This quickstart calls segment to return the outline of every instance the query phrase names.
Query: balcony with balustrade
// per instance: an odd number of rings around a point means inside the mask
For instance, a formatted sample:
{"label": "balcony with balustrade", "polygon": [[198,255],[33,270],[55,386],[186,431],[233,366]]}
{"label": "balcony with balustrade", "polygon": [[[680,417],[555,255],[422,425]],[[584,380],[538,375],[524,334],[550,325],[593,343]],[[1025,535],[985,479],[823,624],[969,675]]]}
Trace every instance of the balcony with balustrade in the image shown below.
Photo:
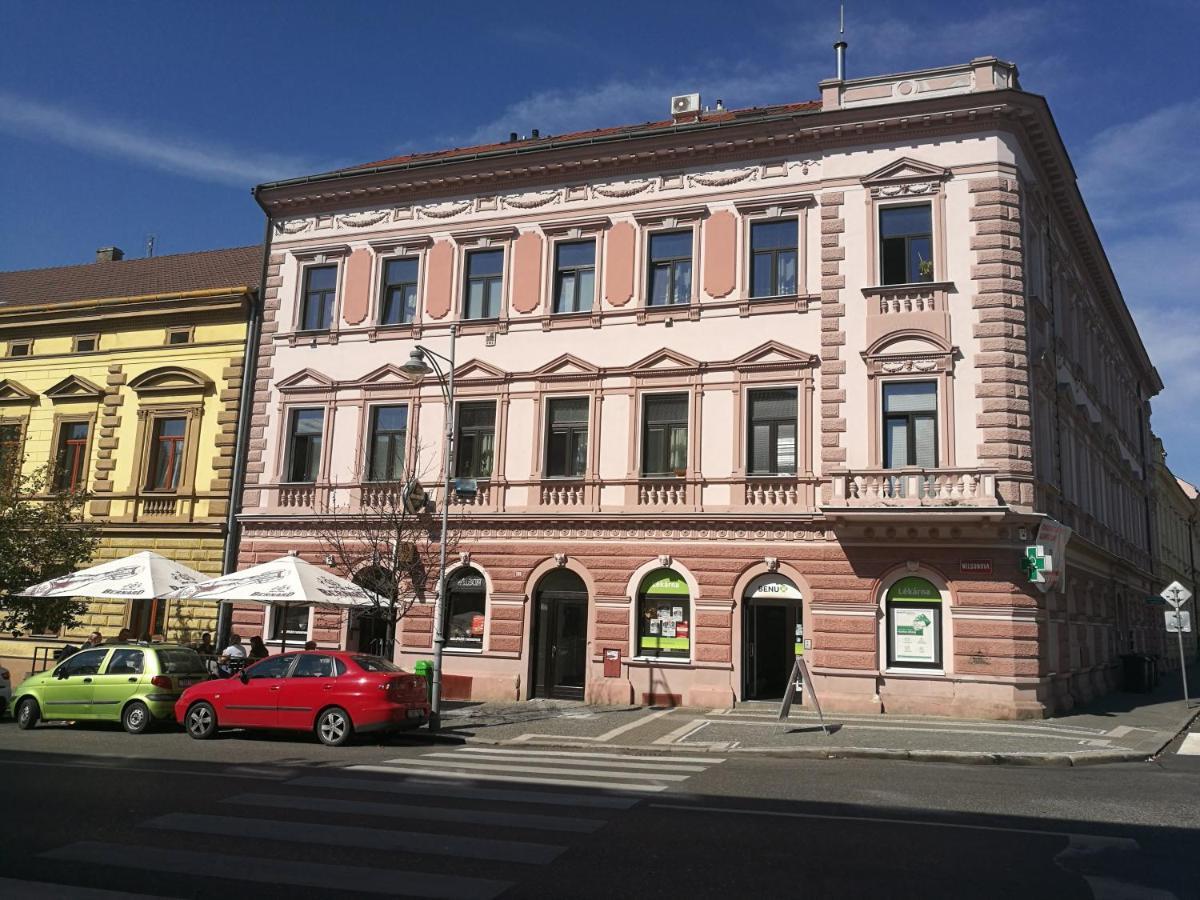
{"label": "balcony with balustrade", "polygon": [[832,474],[832,496],[829,502],[822,504],[821,510],[827,515],[839,518],[871,518],[919,511],[926,513],[955,515],[976,513],[990,517],[1003,515],[1006,508],[997,494],[996,473],[991,470],[968,468],[905,468],[901,469],[863,469]]}

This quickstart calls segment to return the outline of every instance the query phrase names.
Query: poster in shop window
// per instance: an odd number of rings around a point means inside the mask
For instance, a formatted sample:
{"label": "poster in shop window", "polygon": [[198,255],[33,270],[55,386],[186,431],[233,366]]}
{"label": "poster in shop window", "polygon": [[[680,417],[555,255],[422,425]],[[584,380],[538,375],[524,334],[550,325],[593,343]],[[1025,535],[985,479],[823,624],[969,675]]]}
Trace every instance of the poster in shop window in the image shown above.
{"label": "poster in shop window", "polygon": [[920,663],[929,664],[938,662],[937,608],[922,606],[906,606],[897,605],[892,608],[892,644],[894,661],[898,663]]}

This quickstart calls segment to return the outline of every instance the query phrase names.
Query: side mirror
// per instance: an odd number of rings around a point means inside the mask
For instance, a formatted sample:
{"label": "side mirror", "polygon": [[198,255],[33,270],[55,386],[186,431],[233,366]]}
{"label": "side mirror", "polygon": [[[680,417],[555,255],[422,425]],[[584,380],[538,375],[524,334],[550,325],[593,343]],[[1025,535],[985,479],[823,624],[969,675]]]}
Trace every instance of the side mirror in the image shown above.
{"label": "side mirror", "polygon": [[61,680],[67,678],[68,674],[65,667],[61,667],[55,671],[55,678]]}
{"label": "side mirror", "polygon": [[238,675],[240,681],[244,684],[248,684],[249,678],[247,671],[243,668]]}

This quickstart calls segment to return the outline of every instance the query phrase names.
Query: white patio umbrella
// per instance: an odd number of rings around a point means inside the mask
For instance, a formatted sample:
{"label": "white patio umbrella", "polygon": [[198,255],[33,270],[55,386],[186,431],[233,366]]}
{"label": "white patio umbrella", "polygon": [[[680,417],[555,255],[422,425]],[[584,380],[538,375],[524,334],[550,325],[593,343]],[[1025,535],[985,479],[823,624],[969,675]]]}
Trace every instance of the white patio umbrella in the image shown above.
{"label": "white patio umbrella", "polygon": [[60,597],[75,597],[135,599],[157,599],[188,586],[206,581],[208,576],[182,564],[150,551],[143,551],[124,558],[110,561],[36,584],[17,593],[24,596],[49,598]]}
{"label": "white patio umbrella", "polygon": [[[190,585],[204,582],[208,576],[180,563],[149,551],[142,551],[120,559],[110,561],[36,584],[17,593],[21,595],[39,598],[83,597],[92,598],[109,598],[125,600],[151,600],[162,599],[173,592]],[[156,613],[151,611],[149,629],[153,630]],[[162,621],[170,621],[165,610]]]}
{"label": "white patio umbrella", "polygon": [[[328,572],[295,556],[288,555],[253,567],[179,589],[169,596],[174,599],[197,599],[256,603],[288,609],[294,607],[355,607],[384,605],[387,601],[370,591],[350,581]],[[286,635],[280,648],[286,650]]]}

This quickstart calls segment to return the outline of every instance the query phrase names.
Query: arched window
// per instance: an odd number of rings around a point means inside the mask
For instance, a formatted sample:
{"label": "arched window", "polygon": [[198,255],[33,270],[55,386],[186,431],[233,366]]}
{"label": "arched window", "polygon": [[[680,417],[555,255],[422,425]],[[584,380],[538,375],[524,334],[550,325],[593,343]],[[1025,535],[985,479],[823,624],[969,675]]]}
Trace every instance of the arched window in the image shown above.
{"label": "arched window", "polygon": [[638,594],[638,656],[664,659],[690,659],[690,593],[686,581],[675,571],[663,568],[650,573],[642,580]]}
{"label": "arched window", "polygon": [[937,587],[924,578],[909,576],[896,581],[888,590],[886,600],[888,668],[942,669],[942,596]]}
{"label": "arched window", "polygon": [[485,620],[486,585],[482,574],[476,569],[468,567],[457,571],[448,577],[448,590],[445,611],[444,633],[446,640],[446,647],[451,649],[482,650]]}

